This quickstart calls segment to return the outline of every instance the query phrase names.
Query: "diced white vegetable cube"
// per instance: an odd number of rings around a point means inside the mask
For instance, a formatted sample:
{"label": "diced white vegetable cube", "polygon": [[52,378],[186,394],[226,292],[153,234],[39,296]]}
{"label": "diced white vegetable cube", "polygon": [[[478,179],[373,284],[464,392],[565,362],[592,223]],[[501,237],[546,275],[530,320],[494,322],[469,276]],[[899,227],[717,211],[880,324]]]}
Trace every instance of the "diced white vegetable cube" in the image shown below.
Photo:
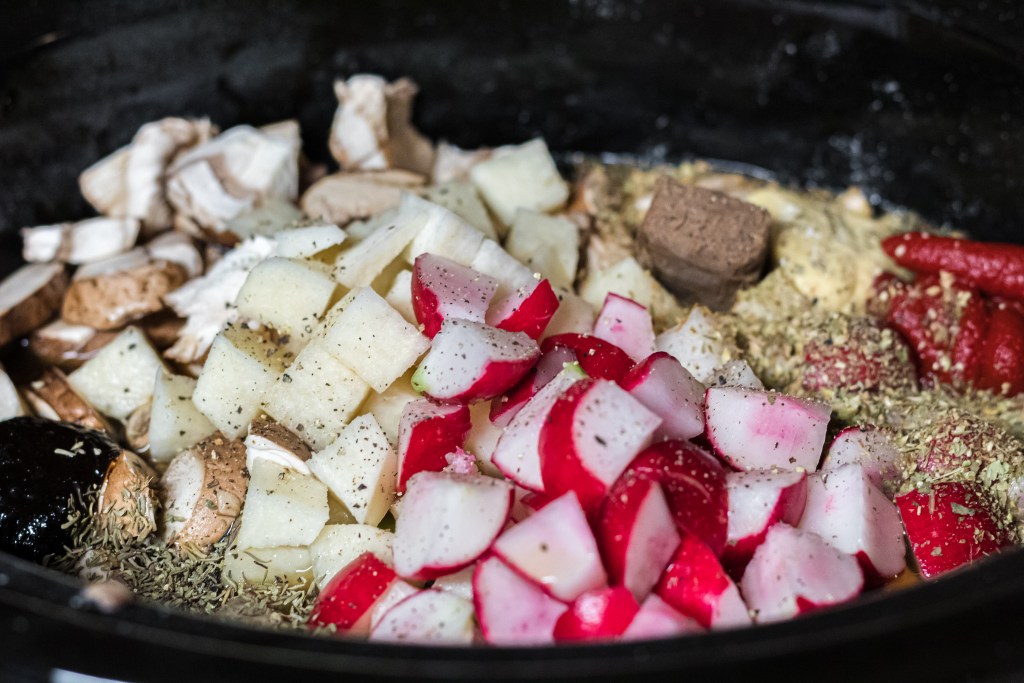
{"label": "diced white vegetable cube", "polygon": [[370,552],[390,567],[393,561],[392,545],[394,534],[390,531],[363,524],[333,524],[325,526],[310,547],[314,578],[321,590],[337,572],[366,552]]}
{"label": "diced white vegetable cube", "polygon": [[506,250],[533,271],[548,279],[556,286],[569,287],[575,281],[579,254],[579,231],[575,224],[564,218],[548,215],[525,209],[518,209],[504,244]]}
{"label": "diced white vegetable cube", "polygon": [[191,377],[169,374],[162,370],[158,372],[152,401],[148,434],[151,457],[157,462],[168,462],[181,451],[189,448],[216,431],[216,427],[197,409],[192,399],[197,381]]}
{"label": "diced white vegetable cube", "polygon": [[308,339],[317,325],[320,317],[330,304],[338,285],[330,275],[315,264],[286,258],[274,257],[259,263],[249,274],[236,300],[237,309],[241,316],[270,326],[284,334],[289,334],[295,339]]}
{"label": "diced white vegetable cube", "polygon": [[457,215],[489,239],[497,240],[499,237],[486,208],[473,185],[465,181],[453,181],[427,188],[425,195],[428,200],[444,207]]}
{"label": "diced white vegetable cube", "polygon": [[413,389],[408,374],[398,379],[383,393],[373,392],[366,402],[364,408],[365,412],[373,415],[393,446],[397,446],[399,437],[399,427],[402,414],[406,404],[421,398],[420,394]]}
{"label": "diced white vegetable cube", "polygon": [[346,238],[345,231],[333,224],[315,224],[281,231],[274,236],[277,244],[276,250],[277,256],[289,258],[308,258],[334,247],[342,244]]}
{"label": "diced white vegetable cube", "polygon": [[417,256],[426,253],[442,256],[467,267],[475,257],[484,240],[483,234],[470,226],[458,216],[443,207],[428,201],[420,199],[419,211],[427,218],[422,227],[404,252],[404,258],[410,264],[414,263]]}
{"label": "diced white vegetable cube", "polygon": [[413,325],[417,324],[412,301],[412,274],[410,270],[405,269],[397,273],[384,299],[409,322]]}
{"label": "diced white vegetable cube", "polygon": [[143,333],[137,327],[128,327],[98,352],[95,356],[69,375],[68,379],[73,388],[90,404],[104,414],[123,421],[138,408],[150,400],[154,387],[154,379],[158,370],[165,368],[162,361]]}
{"label": "diced white vegetable cube", "polygon": [[666,352],[673,356],[698,380],[707,384],[712,384],[714,370],[726,360],[727,346],[722,332],[707,309],[698,305],[693,307],[685,320],[677,326],[666,331],[657,337],[656,344],[658,350]]}
{"label": "diced white vegetable cube", "polygon": [[240,552],[250,548],[267,548],[281,546],[307,546],[314,541],[326,524],[328,517],[328,491],[326,486],[315,478],[283,467],[267,459],[260,458],[254,461],[244,505],[236,545]]}
{"label": "diced white vegetable cube", "polygon": [[298,547],[251,548],[239,551],[235,546],[226,551],[224,562],[224,573],[225,579],[235,584],[262,585],[282,581],[293,585],[312,582],[312,564],[308,547]]}
{"label": "diced white vegetable cube", "polygon": [[512,223],[516,209],[525,208],[548,212],[562,208],[569,196],[568,186],[561,177],[543,139],[538,138],[503,152],[474,166],[470,171],[470,178],[492,211],[508,226]]}
{"label": "diced white vegetable cube", "polygon": [[351,288],[370,285],[389,264],[402,253],[427,222],[427,216],[420,205],[426,202],[410,194],[404,194],[397,211],[389,220],[375,226],[364,238],[351,248],[342,252],[335,263],[334,275],[337,280],[347,287]]}

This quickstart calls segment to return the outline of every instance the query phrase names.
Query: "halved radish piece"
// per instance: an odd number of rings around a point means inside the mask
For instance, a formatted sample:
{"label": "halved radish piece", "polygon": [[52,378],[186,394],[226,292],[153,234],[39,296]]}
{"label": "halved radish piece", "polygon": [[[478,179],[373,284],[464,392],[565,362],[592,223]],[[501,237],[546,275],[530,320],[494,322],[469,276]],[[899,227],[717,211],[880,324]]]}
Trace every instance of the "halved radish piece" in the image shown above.
{"label": "halved radish piece", "polygon": [[370,552],[366,552],[340,570],[324,587],[315,601],[308,623],[313,627],[324,627],[333,625],[339,634],[364,635],[369,632],[374,609],[395,583],[401,583],[392,569]]}
{"label": "halved radish piece", "polygon": [[491,463],[507,477],[523,487],[533,491],[544,492],[544,485],[541,473],[540,441],[542,429],[554,404],[567,389],[585,377],[577,363],[569,365],[546,385],[517,412],[500,437],[492,454]]}
{"label": "halved radish piece", "polygon": [[473,579],[477,565],[473,564],[457,572],[440,577],[433,582],[430,588],[452,593],[467,600],[473,601],[474,597],[473,586]]}
{"label": "halved radish piece", "polygon": [[594,336],[614,344],[626,352],[633,360],[638,362],[655,352],[655,337],[651,315],[646,307],[633,300],[610,292],[606,297],[593,329]]}
{"label": "halved radish piece", "polygon": [[462,403],[493,398],[515,385],[532,367],[540,355],[537,343],[522,332],[510,332],[467,320],[447,319],[434,339],[431,348],[413,375],[412,387],[437,401],[448,403]]}
{"label": "halved radish piece", "polygon": [[432,254],[422,254],[416,257],[412,277],[412,298],[413,308],[417,321],[423,325],[423,334],[432,338],[438,333],[445,319],[463,319],[483,323],[490,303],[498,288],[497,280],[443,257]]}
{"label": "halved radish piece", "polygon": [[395,571],[399,576],[411,580],[426,580],[452,573],[470,564],[485,552],[502,530],[508,517],[512,501],[512,484],[481,475],[463,475],[445,472],[420,472],[409,480],[397,523],[393,545]]}
{"label": "halved radish piece", "polygon": [[541,345],[542,352],[547,353],[557,348],[565,348],[571,350],[583,369],[589,376],[618,382],[624,378],[634,365],[633,361],[625,351],[611,343],[590,335],[574,333],[565,333],[546,338]]}
{"label": "halved radish piece", "polygon": [[684,534],[679,546],[655,588],[657,595],[679,612],[695,619],[702,627],[716,629],[749,625],[751,620],[746,605],[740,595],[739,591],[709,547],[692,534]]}
{"label": "halved radish piece", "polygon": [[651,479],[626,477],[618,480],[603,503],[596,525],[596,532],[612,583],[625,585],[639,601],[649,594],[672,557],[680,541],[680,536],[660,485]]}
{"label": "halved radish piece", "polygon": [[[506,427],[518,411],[549,382],[561,372],[567,364],[576,363],[575,353],[564,347],[558,347],[542,354],[534,368],[509,392],[494,399],[491,406],[490,418],[493,423],[502,427]],[[580,367],[581,374],[585,374]]]}
{"label": "halved radish piece", "polygon": [[368,638],[373,641],[435,645],[467,645],[473,642],[475,633],[473,604],[453,594],[435,590],[425,590],[414,594],[398,603],[384,614]]}
{"label": "halved radish piece", "polygon": [[822,464],[822,469],[833,469],[854,463],[861,465],[873,483],[881,488],[888,482],[898,478],[900,454],[890,441],[885,431],[868,427],[855,426],[846,428],[839,432],[830,445],[826,456]]}
{"label": "halved radish piece", "polygon": [[559,300],[548,279],[543,279],[530,288],[521,288],[512,292],[496,304],[487,318],[489,323],[500,329],[516,332],[522,332],[534,339],[539,339],[559,308]]}
{"label": "halved radish piece", "polygon": [[491,557],[478,562],[473,577],[473,598],[484,641],[494,645],[540,645],[554,642],[553,630],[558,619],[568,609],[567,605],[550,597],[536,585],[520,576],[497,557]]}
{"label": "halved radish piece", "polygon": [[399,441],[398,450],[399,462],[397,492],[404,491],[410,477],[421,471],[441,471],[447,464],[446,455],[462,447],[472,426],[470,411],[466,405],[439,405],[425,399],[408,402],[403,409],[399,425]]}
{"label": "halved radish piece", "polygon": [[689,440],[704,432],[704,410],[703,406],[705,387],[698,381],[672,356],[664,352],[656,352],[637,364],[620,383],[629,393],[662,419],[662,424],[654,438]]}
{"label": "halved radish piece", "polygon": [[554,637],[557,642],[562,642],[615,639],[625,632],[639,611],[639,605],[629,590],[621,586],[615,586],[585,593],[577,598],[557,621],[554,628]]}
{"label": "halved radish piece", "polygon": [[691,443],[679,441],[667,441],[654,444],[641,453],[629,466],[622,478],[641,478],[650,479],[661,484],[678,529],[694,534],[708,545],[719,556],[726,545],[728,522],[728,502],[725,469],[715,457]]}
{"label": "halved radish piece", "polygon": [[661,638],[692,633],[698,633],[704,630],[696,620],[680,613],[671,607],[655,594],[651,594],[644,600],[629,626],[622,635],[624,640],[641,640]]}
{"label": "halved radish piece", "polygon": [[813,471],[817,469],[831,412],[829,406],[817,402],[766,391],[757,391],[741,387],[712,387],[707,390],[705,401],[707,435],[714,448],[737,469],[781,469]]}
{"label": "halved radish piece", "polygon": [[545,506],[550,500],[542,494],[530,491],[521,487],[517,487],[516,494],[516,499],[513,505],[511,516],[512,521],[519,523]]}
{"label": "halved radish piece", "polygon": [[421,589],[413,585],[402,580],[396,580],[380,598],[372,609],[371,613],[370,626],[371,630],[376,627],[387,612],[398,603],[419,592]]}
{"label": "halved radish piece", "polygon": [[648,445],[661,420],[614,382],[597,379],[584,379],[575,383],[558,398],[548,415],[540,435],[541,470],[545,493],[554,496],[574,490],[587,514],[596,512],[608,490],[638,452]]}
{"label": "halved radish piece", "polygon": [[780,521],[795,526],[800,522],[807,498],[806,473],[789,471],[752,470],[744,472],[731,472],[726,475],[726,486],[728,493],[728,532],[725,550],[722,554],[722,563],[731,570],[741,570],[749,561],[757,547],[762,543],[769,529]]}
{"label": "halved radish piece", "polygon": [[815,533],[835,548],[858,559],[867,581],[870,585],[879,585],[899,574],[906,567],[904,533],[897,508],[870,479],[860,464],[848,464],[833,470],[819,472],[808,477],[806,504],[799,526],[802,530]]}
{"label": "halved radish piece", "polygon": [[929,491],[912,491],[896,497],[895,502],[901,515],[911,547],[922,575],[931,578],[973,562],[1011,544],[1005,530],[1000,527],[994,516],[972,485],[955,482],[932,483]]}
{"label": "halved radish piece", "polygon": [[521,575],[534,582],[556,599],[570,601],[586,591],[607,586],[607,578],[595,538],[590,528],[585,514],[575,494],[569,492],[549,503],[519,523],[507,529],[494,543],[492,551]]}
{"label": "halved radish piece", "polygon": [[859,564],[855,558],[833,548],[817,535],[780,523],[771,528],[749,563],[740,584],[743,595],[757,622],[762,623],[783,620],[819,608],[838,604],[851,600],[861,593],[863,578]]}

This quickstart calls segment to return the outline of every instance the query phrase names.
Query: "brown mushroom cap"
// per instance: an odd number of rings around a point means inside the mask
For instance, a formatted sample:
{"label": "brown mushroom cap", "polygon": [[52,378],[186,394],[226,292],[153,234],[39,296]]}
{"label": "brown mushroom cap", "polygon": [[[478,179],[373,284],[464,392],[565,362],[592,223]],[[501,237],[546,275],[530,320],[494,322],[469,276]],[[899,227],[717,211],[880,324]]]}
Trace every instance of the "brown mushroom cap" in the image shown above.
{"label": "brown mushroom cap", "polygon": [[0,347],[31,331],[51,318],[61,304],[61,299],[67,286],[67,275],[63,264],[52,263],[48,264],[32,264],[24,266],[0,282]]}

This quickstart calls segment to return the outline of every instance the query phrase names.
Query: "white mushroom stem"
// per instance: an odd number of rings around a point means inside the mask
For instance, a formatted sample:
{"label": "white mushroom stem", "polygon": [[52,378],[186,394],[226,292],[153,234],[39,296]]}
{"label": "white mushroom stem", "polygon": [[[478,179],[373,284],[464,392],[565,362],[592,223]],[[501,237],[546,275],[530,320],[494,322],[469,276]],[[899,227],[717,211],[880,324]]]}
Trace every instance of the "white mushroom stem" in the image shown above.
{"label": "white mushroom stem", "polygon": [[423,176],[402,170],[333,174],[314,183],[302,196],[301,206],[306,215],[324,219],[343,227],[352,221],[366,219],[398,205],[402,192],[421,187],[424,182]]}
{"label": "white mushroom stem", "polygon": [[127,251],[134,246],[140,230],[140,221],[130,218],[113,218],[99,217],[74,223],[66,223],[25,228],[20,231],[23,241],[23,258],[29,262],[41,263],[59,261],[77,265],[102,260]]}
{"label": "white mushroom stem", "polygon": [[189,280],[203,273],[203,261],[202,256],[189,236],[178,232],[166,232],[144,245],[153,260],[165,260],[180,265],[185,271]]}

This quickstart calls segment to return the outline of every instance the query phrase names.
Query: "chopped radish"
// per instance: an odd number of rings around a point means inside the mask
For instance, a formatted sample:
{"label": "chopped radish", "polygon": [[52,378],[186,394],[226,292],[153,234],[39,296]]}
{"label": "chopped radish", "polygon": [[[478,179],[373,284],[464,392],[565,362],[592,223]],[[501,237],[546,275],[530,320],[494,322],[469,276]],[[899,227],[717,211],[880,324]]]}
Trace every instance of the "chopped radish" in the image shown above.
{"label": "chopped radish", "polygon": [[539,339],[559,308],[559,300],[548,279],[543,279],[531,288],[522,288],[514,291],[497,303],[488,316],[488,322],[501,329],[516,332],[522,332],[534,339]]}
{"label": "chopped radish", "polygon": [[697,621],[676,611],[655,594],[651,594],[643,602],[633,620],[622,636],[624,640],[641,640],[661,638],[692,633],[698,633],[704,630]]}
{"label": "chopped radish", "polygon": [[589,376],[618,382],[624,378],[634,365],[633,361],[625,351],[611,343],[590,335],[571,333],[566,333],[549,337],[542,342],[542,352],[547,353],[557,348],[566,348],[572,351],[583,369]]}
{"label": "chopped radish", "polygon": [[900,573],[906,567],[904,533],[897,508],[878,487],[873,484],[860,464],[848,464],[833,470],[819,472],[808,477],[806,504],[799,528],[816,534],[837,549],[858,559],[868,584],[878,585]]}
{"label": "chopped radish", "polygon": [[764,389],[764,385],[747,362],[740,359],[733,359],[714,369],[710,374],[708,378],[709,385],[718,386],[739,386],[759,390]]}
{"label": "chopped radish", "polygon": [[425,590],[414,594],[398,603],[384,614],[370,634],[369,640],[398,643],[467,645],[473,642],[475,634],[473,604],[453,594],[434,590]]}
{"label": "chopped radish", "polygon": [[707,390],[705,401],[707,435],[716,451],[738,469],[783,469],[813,471],[817,469],[831,412],[827,404],[765,391],[757,391],[740,387],[712,387]]}
{"label": "chopped radish", "polygon": [[740,585],[748,606],[753,611],[755,621],[762,623],[782,620],[819,608],[839,604],[853,599],[862,591],[863,579],[860,567],[856,559],[830,546],[818,536],[780,523],[770,529],[764,542],[758,547],[746,569]]}
{"label": "chopped radish", "polygon": [[472,426],[470,411],[467,406],[451,405],[439,405],[425,399],[408,402],[403,409],[399,427],[399,465],[397,491],[404,491],[410,477],[421,471],[441,471],[447,464],[446,456],[462,446]]}
{"label": "chopped radish", "polygon": [[536,645],[552,643],[554,639],[553,630],[558,619],[568,609],[567,605],[552,598],[533,583],[521,577],[496,557],[491,557],[478,562],[473,577],[473,596],[479,623],[485,642],[496,645]]}
{"label": "chopped radish", "polygon": [[554,628],[554,637],[557,642],[615,639],[623,634],[627,629],[639,610],[639,605],[630,591],[620,585],[588,592],[577,598],[557,621]]}
{"label": "chopped radish", "polygon": [[393,543],[395,572],[408,580],[426,580],[452,573],[470,564],[485,552],[505,526],[512,502],[512,487],[509,483],[481,475],[464,475],[449,473],[420,472],[409,480],[397,524]]}
{"label": "chopped radish", "polygon": [[490,476],[496,476],[501,473],[490,463],[493,453],[498,441],[504,432],[502,428],[492,423],[488,416],[490,405],[485,402],[470,405],[470,415],[472,427],[466,437],[464,448],[475,456],[480,471]]}
{"label": "chopped radish", "polygon": [[371,630],[376,627],[387,612],[393,607],[410,596],[420,592],[420,588],[401,580],[397,580],[391,586],[381,597],[375,605],[372,611],[370,625]]}
{"label": "chopped radish", "polygon": [[584,379],[575,383],[556,400],[541,430],[540,443],[542,481],[547,495],[555,496],[570,490],[575,492],[587,513],[595,512],[608,490],[638,452],[648,445],[661,420],[615,383],[607,380]]}
{"label": "chopped radish", "polygon": [[[492,400],[490,416],[492,422],[502,427],[507,426],[517,412],[541,389],[564,369],[567,364],[576,363],[575,355],[570,349],[563,347],[558,347],[542,354],[535,367],[509,392]],[[580,373],[585,374],[580,367]]]}
{"label": "chopped radish", "polygon": [[899,466],[900,454],[892,444],[884,431],[876,429],[856,426],[843,429],[832,441],[822,465],[822,469],[834,469],[852,463],[860,464],[876,486],[883,487],[886,482],[895,480],[899,475]]}
{"label": "chopped radish", "polygon": [[629,393],[662,419],[662,424],[654,438],[689,440],[704,432],[704,411],[703,406],[705,387],[698,381],[672,356],[663,352],[655,352],[639,363],[626,375],[621,384]]}
{"label": "chopped radish", "polygon": [[896,497],[895,501],[901,515],[911,547],[922,575],[931,578],[971,563],[1010,544],[1010,540],[974,487],[968,484],[954,482],[932,483],[929,491],[912,491]]}
{"label": "chopped radish", "polygon": [[806,474],[801,472],[783,471],[751,470],[744,472],[731,472],[726,475],[726,485],[728,493],[728,532],[726,546],[722,556],[723,563],[727,568],[740,570],[747,564],[758,546],[762,543],[769,529],[777,523],[782,522],[795,526],[800,522],[807,498]]}
{"label": "chopped radish", "polygon": [[482,323],[485,319],[488,307],[498,288],[497,280],[443,257],[432,254],[421,254],[415,258],[412,280],[412,302],[416,320],[423,325],[423,333],[432,339],[441,328],[443,321],[447,319],[464,319]]}
{"label": "chopped radish", "polygon": [[594,324],[593,332],[594,336],[614,344],[625,351],[635,361],[640,361],[655,352],[655,336],[651,316],[647,308],[633,300],[614,293],[609,293]]}
{"label": "chopped radish", "polygon": [[521,487],[517,487],[516,492],[516,497],[511,514],[512,520],[517,523],[522,521],[545,506],[545,505],[551,501],[542,494],[530,491]]}
{"label": "chopped radish", "polygon": [[554,404],[565,391],[578,381],[585,378],[577,363],[566,366],[564,370],[546,385],[517,412],[498,440],[490,462],[507,477],[523,487],[535,491],[544,492],[544,485],[541,473],[540,442],[542,429]]}
{"label": "chopped radish", "polygon": [[616,482],[602,506],[596,528],[602,552],[612,582],[627,587],[638,600],[642,600],[651,592],[680,542],[680,536],[660,485],[651,479],[626,477]]}
{"label": "chopped radish", "polygon": [[717,555],[721,554],[726,544],[728,523],[728,500],[726,484],[726,471],[716,458],[691,443],[678,441],[668,441],[651,445],[631,463],[622,478],[642,478],[654,480],[661,484],[678,529],[694,534],[708,545]]}
{"label": "chopped radish", "polygon": [[696,620],[702,627],[716,629],[749,625],[751,620],[747,608],[736,586],[727,574],[712,550],[694,535],[685,534],[655,589],[658,596],[679,612]]}
{"label": "chopped radish", "polygon": [[607,586],[607,579],[595,538],[590,528],[585,514],[575,494],[570,492],[549,503],[519,523],[506,530],[495,542],[492,549],[497,556],[523,576],[540,586],[553,597],[565,601],[571,601],[586,591]]}
{"label": "chopped radish", "polygon": [[309,624],[314,627],[334,626],[339,633],[364,635],[369,632],[373,610],[393,585],[399,582],[394,571],[372,553],[366,552],[347,565],[332,578],[318,595],[309,618]]}
{"label": "chopped radish", "polygon": [[447,319],[434,339],[431,348],[413,375],[412,384],[415,389],[440,402],[461,403],[493,398],[516,384],[530,369],[540,355],[537,343],[522,332],[510,332],[467,320]]}
{"label": "chopped radish", "polygon": [[452,593],[467,600],[473,601],[474,597],[473,588],[473,579],[475,572],[476,564],[467,567],[457,572],[440,577],[434,581],[431,588]]}

